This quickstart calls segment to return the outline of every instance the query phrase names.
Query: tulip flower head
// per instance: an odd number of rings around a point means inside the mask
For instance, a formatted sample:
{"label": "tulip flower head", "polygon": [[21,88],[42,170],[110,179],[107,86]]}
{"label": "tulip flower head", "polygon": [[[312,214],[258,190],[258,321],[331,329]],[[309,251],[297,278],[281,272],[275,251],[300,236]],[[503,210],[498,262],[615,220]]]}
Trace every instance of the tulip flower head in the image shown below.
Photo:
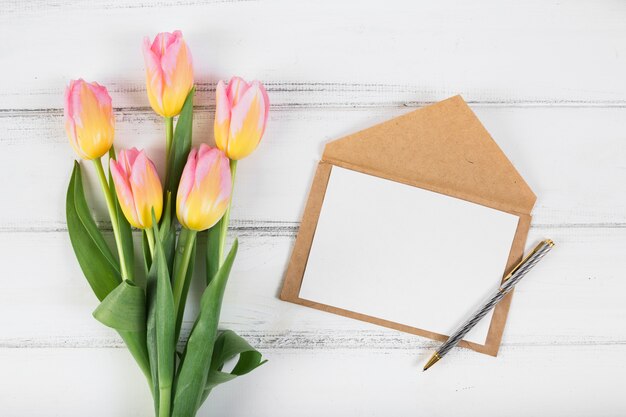
{"label": "tulip flower head", "polygon": [[106,88],[95,82],[88,83],[81,79],[71,81],[65,92],[65,104],[64,111],[66,132],[75,151],[81,158],[89,160],[99,158],[108,152],[113,143],[114,133],[114,117],[112,109],[112,102]]}
{"label": "tulip flower head", "polygon": [[180,113],[186,98],[193,86],[193,71],[191,54],[179,30],[172,33],[159,33],[151,44],[148,36],[144,40],[143,51],[146,68],[146,82],[149,101],[154,111],[164,117],[173,117]]}
{"label": "tulip flower head", "polygon": [[256,81],[249,83],[238,77],[233,77],[226,88],[224,81],[219,81],[216,90],[216,110],[214,128],[215,141],[218,148],[225,152],[230,159],[237,160],[244,158],[253,152],[258,145],[263,135],[266,126],[270,104],[266,90],[260,82]]}
{"label": "tulip flower head", "polygon": [[218,149],[202,144],[199,149],[192,148],[182,174],[176,201],[178,221],[186,228],[197,231],[209,229],[219,221],[229,206],[232,188],[230,167],[228,159],[223,152]]}
{"label": "tulip flower head", "polygon": [[110,167],[119,203],[126,218],[132,226],[143,229],[152,227],[152,209],[154,209],[156,220],[160,219],[163,207],[163,190],[154,164],[145,154],[143,150],[139,151],[135,148],[123,150],[119,153],[118,160],[110,159]]}

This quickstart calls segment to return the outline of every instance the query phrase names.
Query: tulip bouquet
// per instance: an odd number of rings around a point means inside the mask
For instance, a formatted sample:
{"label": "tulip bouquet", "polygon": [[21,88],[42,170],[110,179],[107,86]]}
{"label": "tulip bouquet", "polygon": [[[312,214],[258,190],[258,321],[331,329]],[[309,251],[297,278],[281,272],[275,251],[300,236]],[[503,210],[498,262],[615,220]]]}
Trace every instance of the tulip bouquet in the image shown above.
{"label": "tulip bouquet", "polygon": [[[218,325],[223,295],[238,247],[237,239],[225,256],[225,244],[237,162],[253,152],[262,138],[268,117],[269,99],[262,84],[235,77],[226,85],[221,80],[217,85],[214,130],[216,149],[202,143],[198,149],[191,149],[194,86],[191,53],[180,32],[161,33],[151,42],[146,38],[143,50],[146,67],[148,100],[153,110],[165,118],[165,180],[161,182],[155,166],[144,151],[131,148],[116,152],[113,146],[114,118],[111,99],[105,86],[80,80],[70,82],[65,95],[65,126],[72,146],[81,159],[92,161],[105,199],[113,233],[115,250],[112,250],[92,216],[84,194],[81,163],[75,162],[68,189],[66,204],[67,224],[72,246],[84,275],[100,303],[93,314],[97,320],[118,332],[146,378],[154,399],[155,416],[192,417],[214,387],[253,370],[265,362],[261,354],[233,331],[218,331]],[[180,340],[182,321],[196,259],[203,258],[205,265],[204,289],[197,317],[186,341]],[[136,258],[133,227],[141,232],[140,266],[135,267]],[[198,239],[206,240],[206,250],[198,253]],[[231,360],[235,363],[230,373],[224,370],[224,363]],[[104,155],[108,155],[108,176],[101,162]]]}

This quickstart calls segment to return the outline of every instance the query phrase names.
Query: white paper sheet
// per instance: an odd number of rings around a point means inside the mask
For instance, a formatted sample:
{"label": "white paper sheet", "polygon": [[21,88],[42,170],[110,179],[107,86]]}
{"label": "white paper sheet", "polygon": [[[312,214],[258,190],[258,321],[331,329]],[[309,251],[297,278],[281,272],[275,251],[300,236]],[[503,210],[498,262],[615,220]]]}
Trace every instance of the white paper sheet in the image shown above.
{"label": "white paper sheet", "polygon": [[[504,272],[519,218],[514,215],[426,190],[333,166],[299,295],[304,299],[442,334],[448,335],[497,288]],[[490,312],[464,339],[484,345],[491,320]]]}

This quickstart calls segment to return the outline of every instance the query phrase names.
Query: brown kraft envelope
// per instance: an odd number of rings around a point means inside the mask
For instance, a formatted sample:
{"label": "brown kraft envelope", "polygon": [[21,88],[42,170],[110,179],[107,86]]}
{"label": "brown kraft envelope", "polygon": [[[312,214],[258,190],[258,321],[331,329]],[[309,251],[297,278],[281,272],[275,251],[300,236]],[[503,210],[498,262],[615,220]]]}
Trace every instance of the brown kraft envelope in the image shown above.
{"label": "brown kraft envelope", "polygon": [[[345,137],[328,143],[316,171],[280,296],[283,300],[444,342],[448,336],[299,298],[299,293],[332,167],[337,166],[447,195],[510,213],[519,216],[519,221],[503,276],[521,260],[531,220],[530,214],[536,200],[535,195],[465,102],[461,96],[455,96]],[[492,318],[485,345],[463,341],[458,345],[496,357],[500,345],[512,296],[510,292],[496,307]]]}

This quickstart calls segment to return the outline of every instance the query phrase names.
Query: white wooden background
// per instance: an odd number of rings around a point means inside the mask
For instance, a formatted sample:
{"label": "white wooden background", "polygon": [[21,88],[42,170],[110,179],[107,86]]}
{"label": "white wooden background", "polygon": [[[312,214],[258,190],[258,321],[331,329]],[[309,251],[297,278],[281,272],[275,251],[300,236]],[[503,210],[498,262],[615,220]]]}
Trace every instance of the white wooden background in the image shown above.
{"label": "white wooden background", "polygon": [[[626,4],[622,1],[344,1],[340,1],[118,0],[5,0],[0,3],[0,258],[0,416],[150,416],[152,403],[145,382],[118,337],[90,316],[97,303],[80,272],[69,242],[64,215],[65,190],[74,156],[63,131],[62,92],[69,78],[84,77],[107,85],[117,108],[117,146],[143,146],[160,164],[163,159],[163,125],[147,105],[141,49],[142,36],[181,28],[193,52],[198,84],[195,142],[211,142],[214,82],[236,74],[265,81],[272,103],[269,126],[258,152],[240,164],[233,214],[234,231],[242,243],[225,299],[222,324],[243,334],[271,361],[253,373],[215,390],[200,416],[489,416],[494,415],[609,416],[626,414],[626,44]],[[457,93],[463,95],[538,196],[528,247],[547,236],[559,244],[516,292],[499,356],[494,358],[458,349],[426,374],[419,371],[435,342],[279,301],[277,297],[317,160],[327,141]],[[106,219],[103,201],[96,194],[92,200],[97,218]],[[95,185],[93,171],[88,171],[89,182]]]}

